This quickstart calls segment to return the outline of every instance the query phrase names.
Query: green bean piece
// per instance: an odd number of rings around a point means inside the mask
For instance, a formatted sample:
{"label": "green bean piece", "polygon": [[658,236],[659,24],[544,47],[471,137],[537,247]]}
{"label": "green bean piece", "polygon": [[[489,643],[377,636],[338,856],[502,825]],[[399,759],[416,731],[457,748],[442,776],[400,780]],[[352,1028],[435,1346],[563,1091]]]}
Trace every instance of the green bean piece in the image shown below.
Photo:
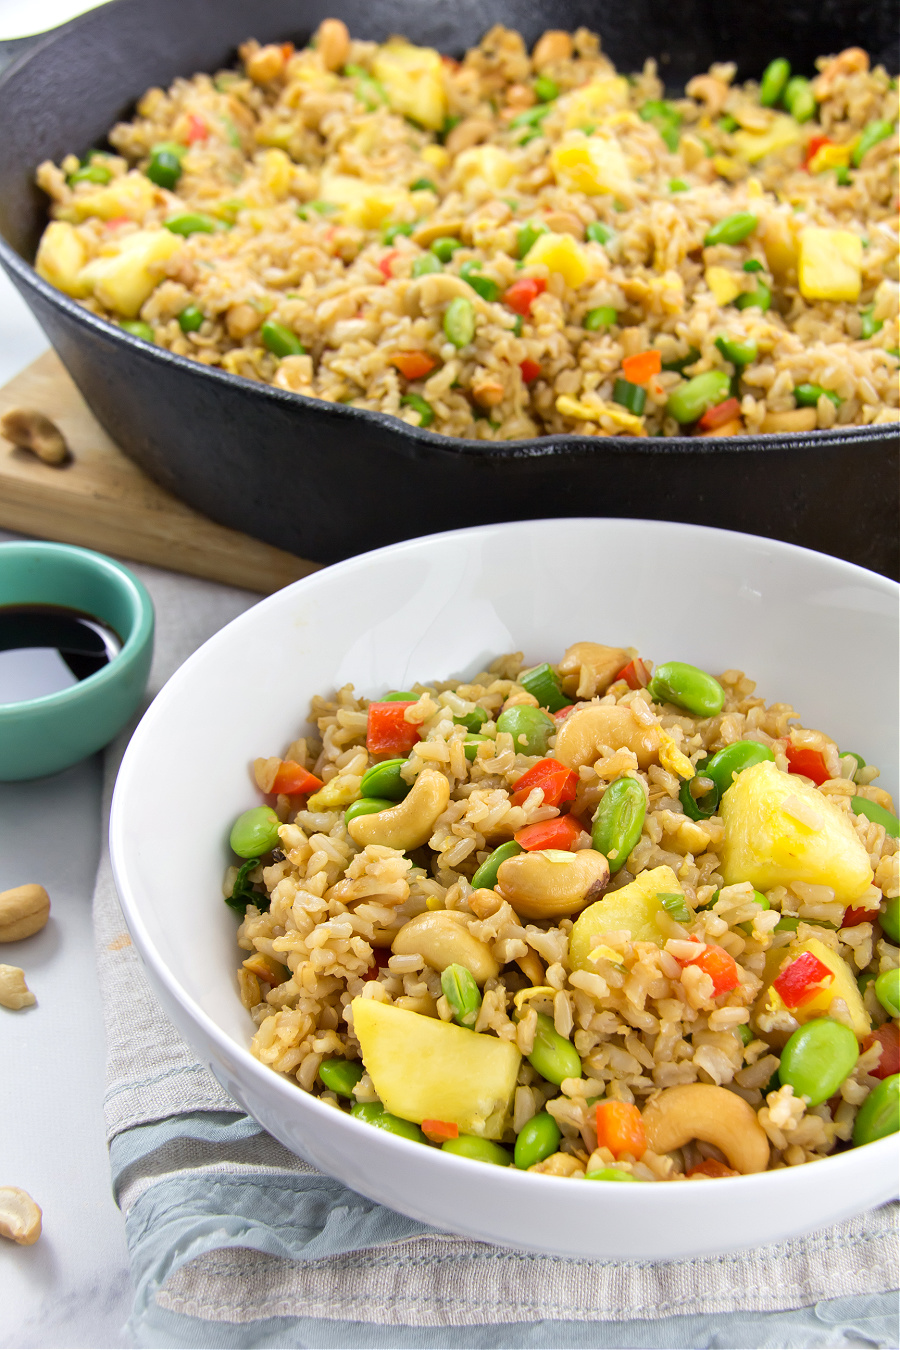
{"label": "green bean piece", "polygon": [[710,675],[697,667],[684,662],[672,661],[657,666],[649,684],[649,690],[653,701],[673,703],[697,716],[705,718],[716,716],[721,710],[724,703],[725,693],[721,685]]}
{"label": "green bean piece", "polygon": [[120,328],[132,336],[143,340],[150,343],[155,343],[154,331],[150,325],[143,321],[137,320],[132,321],[126,320],[119,323]]}
{"label": "green bean piece", "polygon": [[900,944],[900,897],[893,897],[885,902],[880,914],[880,921],[883,931],[894,944]]}
{"label": "green bean piece", "polygon": [[900,1018],[900,969],[894,968],[883,972],[875,979],[875,994],[885,1011],[893,1018]]}
{"label": "green bean piece", "polygon": [[512,735],[515,752],[531,755],[545,755],[549,738],[556,730],[556,725],[551,717],[539,709],[524,705],[515,705],[500,714],[496,723],[498,732],[506,732]]}
{"label": "green bean piece", "polygon": [[883,326],[883,320],[876,320],[874,317],[874,305],[870,305],[860,311],[861,326],[860,337],[864,340],[870,340]]}
{"label": "green bean piece", "polygon": [[[708,819],[717,813],[721,796],[718,789],[707,776],[704,769],[698,763],[696,775],[691,779],[682,781],[679,790],[679,797],[684,813],[691,819],[697,821]],[[706,787],[707,782],[712,786]]]}
{"label": "green bean piece", "polygon": [[782,1085],[790,1085],[796,1097],[805,1097],[810,1107],[818,1106],[832,1096],[852,1071],[859,1057],[859,1047],[856,1036],[850,1028],[828,1017],[811,1020],[793,1032],[782,1052],[779,1070]]}
{"label": "green bean piece", "polygon": [[100,185],[104,185],[110,182],[112,175],[111,170],[105,165],[94,162],[80,167],[67,177],[68,186],[73,187],[80,183],[85,182]]}
{"label": "green bean piece", "polygon": [[344,821],[346,826],[355,818],[370,814],[374,814],[389,809],[397,804],[395,799],[370,797],[362,796],[347,807],[344,814]]}
{"label": "green bean piece", "polygon": [[441,975],[441,984],[442,990],[453,1012],[454,1020],[460,1025],[470,1029],[474,1028],[482,1002],[482,998],[478,985],[470,971],[463,965],[455,963],[446,967]]}
{"label": "green bean piece", "polygon": [[770,749],[759,741],[742,740],[731,744],[714,754],[704,765],[702,771],[703,775],[713,780],[720,794],[724,794],[733,784],[734,776],[755,764],[765,761],[774,762],[774,755]]}
{"label": "green bean piece", "polygon": [[889,121],[881,119],[868,123],[861,133],[851,155],[851,162],[854,168],[858,168],[870,149],[891,135],[894,129],[893,124]]}
{"label": "green bean piece", "polygon": [[182,332],[186,333],[198,331],[201,327],[204,321],[204,315],[201,309],[195,304],[191,303],[184,308],[178,315],[178,322]]}
{"label": "green bean piece", "polygon": [[448,340],[459,349],[463,348],[471,343],[475,334],[475,309],[471,302],[463,297],[457,296],[448,305],[443,317],[443,330]]}
{"label": "green bean piece", "polygon": [[434,420],[434,410],[431,404],[422,396],[414,392],[407,392],[400,400],[401,406],[411,407],[419,416],[419,428],[428,428]]}
{"label": "green bean piece", "polygon": [[745,1047],[750,1044],[753,1039],[755,1039],[754,1034],[748,1024],[744,1023],[734,1028],[742,1043]]}
{"label": "green bean piece", "polygon": [[148,178],[158,186],[170,190],[174,189],[182,173],[182,160],[187,151],[187,147],[176,142],[160,142],[151,148],[148,165],[144,172]]}
{"label": "green bean piece", "polygon": [[738,310],[742,310],[753,307],[758,307],[762,312],[766,312],[770,308],[772,299],[771,290],[765,282],[759,278],[755,290],[744,292],[735,299],[733,303]]}
{"label": "green bean piece", "polygon": [[201,212],[185,213],[168,219],[165,223],[165,227],[173,233],[186,237],[196,233],[214,233],[221,228],[219,224],[213,217]]}
{"label": "green bean piece", "polygon": [[679,893],[658,893],[656,897],[663,909],[678,923],[685,924],[691,921],[691,913],[683,895]]}
{"label": "green bean piece", "polygon": [[443,1151],[484,1163],[503,1166],[511,1166],[513,1159],[508,1150],[493,1141],[474,1136],[461,1134],[457,1138],[445,1140],[441,1147]]}
{"label": "green bean piece", "polygon": [[547,233],[547,227],[530,220],[517,231],[517,249],[519,259],[524,259],[538,238],[543,234]]}
{"label": "green bean piece", "polygon": [[593,1181],[628,1182],[640,1183],[641,1179],[622,1169],[613,1166],[594,1170],[586,1174],[585,1179]]}
{"label": "green bean piece", "polygon": [[675,388],[669,397],[667,404],[667,412],[680,423],[685,424],[697,421],[707,409],[720,403],[729,396],[730,380],[726,372],[714,370],[705,372],[696,376]]}
{"label": "green bean piece", "polygon": [[647,798],[639,779],[626,775],[615,779],[605,791],[594,815],[591,834],[593,848],[607,858],[611,875],[620,870],[640,838],[646,814]]}
{"label": "green bean piece", "polygon": [[532,1051],[526,1057],[539,1074],[549,1082],[559,1085],[567,1078],[580,1078],[582,1073],[581,1060],[577,1051],[570,1041],[559,1034],[555,1029],[553,1020],[540,1012],[537,1016],[537,1027]]}
{"label": "green bean piece", "polygon": [[761,78],[759,94],[759,101],[762,106],[773,107],[779,102],[785,90],[791,75],[791,65],[785,58],[775,58],[766,68]]}
{"label": "green bean piece", "polygon": [[817,105],[811,84],[807,79],[801,76],[794,76],[787,81],[783,96],[783,102],[788,111],[795,120],[801,124],[811,119],[815,114]]}
{"label": "green bean piece", "polygon": [[739,369],[756,361],[758,354],[758,346],[755,339],[740,339],[721,336],[715,339],[715,344],[724,357]]}
{"label": "green bean piece", "polygon": [[599,306],[587,312],[584,321],[584,328],[589,331],[597,331],[605,327],[610,327],[618,323],[618,312],[611,306]]}
{"label": "green bean piece", "polygon": [[265,347],[274,355],[280,359],[292,355],[305,354],[305,349],[296,334],[284,325],[268,319],[261,327],[261,334]]}
{"label": "green bean piece", "polygon": [[448,263],[454,252],[462,246],[461,242],[453,236],[441,236],[430,243],[430,251],[443,263]]}
{"label": "green bean piece", "polygon": [[765,270],[762,262],[757,259],[753,258],[745,261],[742,265],[743,271],[747,273],[756,273]]}
{"label": "green bean piece", "polygon": [[544,75],[540,75],[534,82],[533,88],[536,97],[542,103],[549,103],[556,99],[559,95],[559,87],[552,79]]}
{"label": "green bean piece", "polygon": [[453,717],[454,724],[464,726],[469,733],[477,733],[486,722],[490,720],[490,715],[482,706],[476,705],[471,712],[458,716]]}
{"label": "green bean piece", "polygon": [[376,1124],[384,1113],[384,1108],[380,1102],[357,1102],[351,1109],[350,1113],[354,1118],[359,1119],[369,1124]]}
{"label": "green bean piece", "polygon": [[516,115],[509,123],[510,130],[515,130],[524,127],[533,127],[540,123],[553,109],[545,102],[533,106]]}
{"label": "green bean piece", "polygon": [[412,786],[403,779],[401,771],[407,762],[406,758],[399,757],[386,760],[367,769],[360,780],[360,790],[363,797],[377,797],[390,799],[396,802],[405,798]]}
{"label": "green bean piece", "polygon": [[411,274],[415,279],[425,275],[440,272],[443,270],[440,262],[434,254],[428,252],[416,258],[412,263]]}
{"label": "green bean piece", "polygon": [[900,1074],[894,1074],[876,1085],[865,1100],[857,1113],[852,1140],[855,1147],[876,1141],[900,1130]]}
{"label": "green bean piece", "polygon": [[240,815],[235,822],[230,833],[230,846],[235,853],[244,858],[265,854],[276,846],[281,822],[273,809],[267,806],[252,807]]}
{"label": "green bean piece", "polygon": [[411,192],[427,190],[436,194],[438,193],[438,189],[435,183],[429,178],[423,177],[416,180],[410,187]]}
{"label": "green bean piece", "polygon": [[248,904],[253,903],[261,910],[269,910],[269,896],[255,892],[249,879],[249,873],[255,869],[262,860],[258,857],[251,857],[245,861],[237,871],[232,887],[231,895],[225,898],[225,902],[243,918]]}
{"label": "green bean piece", "polygon": [[471,762],[474,761],[477,755],[478,747],[481,743],[491,742],[491,738],[485,735],[469,733],[464,739],[463,745],[466,759]]}
{"label": "green bean piece", "polygon": [[363,1076],[364,1072],[363,1066],[359,1062],[338,1058],[322,1061],[319,1067],[318,1076],[325,1087],[341,1096],[352,1098],[354,1088]]}
{"label": "green bean piece", "polygon": [[686,367],[695,363],[700,358],[700,351],[692,347],[685,356],[669,362],[662,362],[662,369],[665,371],[674,371],[682,374]]}
{"label": "green bean piece", "polygon": [[473,889],[493,889],[496,884],[498,869],[503,862],[523,851],[522,847],[512,839],[495,849],[476,871],[471,882]]}
{"label": "green bean piece", "polygon": [[459,275],[464,280],[486,301],[493,302],[498,298],[500,291],[498,284],[491,279],[480,275],[482,264],[479,260],[470,260],[461,265]]}
{"label": "green bean piece", "polygon": [[394,223],[387,226],[382,235],[382,240],[384,244],[389,245],[399,236],[411,236],[414,227],[413,223]]}
{"label": "green bean piece", "polygon": [[704,238],[704,245],[711,246],[723,244],[728,245],[735,245],[741,242],[756,230],[759,218],[750,212],[742,211],[725,217],[710,228]]}
{"label": "green bean piece", "polygon": [[552,1116],[545,1109],[532,1117],[518,1134],[515,1145],[514,1156],[515,1167],[526,1170],[547,1158],[557,1151],[561,1136],[560,1128]]}
{"label": "green bean piece", "polygon": [[590,240],[605,245],[615,241],[618,237],[617,232],[600,220],[596,220],[587,226],[586,231],[586,237]]}
{"label": "green bean piece", "polygon": [[644,388],[621,377],[615,380],[613,390],[613,401],[639,417],[643,412],[646,402],[646,392]]}
{"label": "green bean piece", "polygon": [[882,825],[888,835],[895,838],[900,837],[900,819],[879,804],[859,796],[850,797],[851,807],[855,814],[865,816],[874,823]]}
{"label": "green bean piece", "polygon": [[822,396],[826,397],[838,408],[843,400],[835,392],[825,389],[820,385],[809,383],[803,383],[794,387],[794,394],[795,402],[798,407],[815,407]]}
{"label": "green bean piece", "polygon": [[539,706],[553,713],[569,705],[571,701],[562,691],[559,678],[548,663],[543,663],[519,675],[517,682],[538,700]]}

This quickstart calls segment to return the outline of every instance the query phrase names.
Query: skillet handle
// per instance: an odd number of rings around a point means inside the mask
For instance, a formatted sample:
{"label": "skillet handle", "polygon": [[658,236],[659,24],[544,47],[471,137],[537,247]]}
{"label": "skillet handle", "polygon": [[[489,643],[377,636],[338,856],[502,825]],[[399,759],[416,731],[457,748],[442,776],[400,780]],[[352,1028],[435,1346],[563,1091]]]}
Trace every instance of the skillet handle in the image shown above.
{"label": "skillet handle", "polygon": [[46,33],[39,33],[18,38],[8,39],[0,39],[0,72],[46,37]]}

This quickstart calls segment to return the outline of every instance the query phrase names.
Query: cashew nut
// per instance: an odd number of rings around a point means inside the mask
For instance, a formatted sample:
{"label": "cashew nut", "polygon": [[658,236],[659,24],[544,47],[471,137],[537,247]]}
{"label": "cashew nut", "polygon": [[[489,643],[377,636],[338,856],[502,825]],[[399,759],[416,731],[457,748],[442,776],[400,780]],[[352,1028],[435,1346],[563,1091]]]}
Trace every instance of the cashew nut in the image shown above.
{"label": "cashew nut", "polygon": [[591,642],[578,642],[568,648],[557,668],[564,691],[570,696],[588,699],[605,692],[617,673],[628,663],[629,655],[625,650]]}
{"label": "cashew nut", "polygon": [[24,976],[24,972],[21,968],[0,964],[0,1006],[15,1010],[34,1005],[37,1001],[34,995],[28,988]]}
{"label": "cashew nut", "polygon": [[26,1191],[16,1187],[0,1187],[0,1235],[21,1245],[33,1245],[41,1235],[42,1227],[42,1211]]}
{"label": "cashew nut", "polygon": [[426,248],[437,238],[448,236],[458,236],[465,222],[462,218],[453,218],[424,223],[416,229],[411,237],[413,242],[421,247]]}
{"label": "cashew nut", "polygon": [[50,911],[50,901],[46,890],[38,884],[27,884],[0,892],[0,942],[14,942],[31,936],[45,927]]}
{"label": "cashew nut", "polygon": [[520,916],[537,920],[573,914],[600,897],[609,879],[609,869],[606,857],[592,849],[584,849],[574,853],[557,850],[524,852],[506,860],[498,869],[497,889]]}
{"label": "cashew nut", "polygon": [[247,50],[242,49],[241,53],[244,63],[246,73],[253,82],[262,85],[274,80],[283,73],[285,65],[285,52],[279,44],[269,44],[250,52],[248,43]]}
{"label": "cashew nut", "polygon": [[800,408],[781,412],[769,412],[765,414],[761,424],[761,431],[769,433],[783,432],[788,433],[794,433],[815,430],[817,422],[817,412],[815,408]]}
{"label": "cashew nut", "polygon": [[867,71],[869,67],[869,55],[859,47],[846,49],[837,55],[825,68],[814,82],[814,94],[820,102],[831,95],[832,87],[839,77]]}
{"label": "cashew nut", "polygon": [[0,433],[19,448],[29,450],[45,463],[56,466],[63,464],[71,457],[64,437],[55,424],[41,412],[32,409],[15,408],[8,411],[0,421]]}
{"label": "cashew nut", "polygon": [[433,768],[426,768],[421,771],[407,797],[395,806],[374,814],[359,816],[349,822],[347,827],[349,834],[360,847],[376,844],[405,851],[419,847],[427,842],[438,818],[446,808],[450,797],[449,782],[443,774]]}
{"label": "cashew nut", "polygon": [[599,757],[601,745],[616,750],[627,748],[636,755],[640,768],[645,769],[657,759],[661,740],[659,726],[641,724],[625,705],[597,705],[577,710],[568,716],[562,724],[557,737],[554,757],[569,768],[577,768],[584,764],[592,763]]}
{"label": "cashew nut", "polygon": [[752,1107],[737,1094],[715,1085],[695,1083],[665,1089],[644,1108],[643,1119],[648,1147],[656,1153],[667,1153],[697,1138],[720,1149],[735,1170],[744,1175],[766,1171],[770,1157],[769,1141]]}
{"label": "cashew nut", "polygon": [[346,63],[350,48],[350,36],[346,24],[338,19],[330,18],[322,21],[317,32],[315,42],[317,51],[324,67],[330,71],[337,71]]}
{"label": "cashew nut", "polygon": [[536,44],[532,54],[532,64],[536,70],[540,70],[544,67],[566,60],[572,55],[573,47],[572,39],[569,33],[563,30],[546,30]]}
{"label": "cashew nut", "polygon": [[494,132],[494,123],[488,119],[474,116],[465,119],[457,124],[447,136],[445,143],[446,148],[449,154],[454,157],[463,151],[487,139]]}
{"label": "cashew nut", "polygon": [[392,951],[399,955],[421,955],[431,967],[441,972],[453,963],[467,968],[479,985],[499,974],[500,968],[487,945],[468,931],[465,913],[444,910],[424,913],[413,918],[401,927],[392,944]]}
{"label": "cashew nut", "polygon": [[730,91],[728,86],[722,81],[709,74],[702,74],[692,78],[686,87],[685,91],[688,97],[706,103],[709,116],[715,118],[719,116]]}

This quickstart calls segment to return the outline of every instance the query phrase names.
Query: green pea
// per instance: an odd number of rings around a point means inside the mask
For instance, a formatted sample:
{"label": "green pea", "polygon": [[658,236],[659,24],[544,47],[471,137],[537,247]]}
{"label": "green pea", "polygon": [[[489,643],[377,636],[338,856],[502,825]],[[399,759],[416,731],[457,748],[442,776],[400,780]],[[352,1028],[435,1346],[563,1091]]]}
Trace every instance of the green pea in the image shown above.
{"label": "green pea", "polygon": [[440,262],[434,254],[429,252],[417,257],[413,262],[411,270],[411,274],[415,279],[428,274],[438,273],[442,271],[442,267]]}
{"label": "green pea", "polygon": [[278,832],[281,824],[274,810],[267,806],[259,806],[243,812],[234,823],[230,836],[230,845],[233,851],[241,857],[246,858],[265,854],[275,847],[278,841]]}
{"label": "green pea", "polygon": [[479,260],[470,260],[461,265],[459,275],[486,301],[493,302],[498,298],[500,291],[498,284],[491,279],[480,275],[482,264]]}
{"label": "green pea", "polygon": [[851,160],[853,167],[858,168],[869,150],[892,134],[893,124],[886,120],[876,120],[868,124],[863,130],[852,153]]}
{"label": "green pea", "polygon": [[518,682],[528,692],[538,699],[539,707],[547,709],[550,713],[554,713],[569,705],[571,701],[562,691],[558,675],[548,663],[543,663],[519,675]]}
{"label": "green pea", "polygon": [[734,304],[737,309],[742,311],[748,308],[757,307],[764,313],[770,308],[772,296],[770,288],[765,282],[759,279],[754,290],[744,292],[735,299]]}
{"label": "green pea", "polygon": [[644,388],[625,379],[617,378],[614,383],[613,394],[613,401],[622,406],[635,415],[639,415],[643,413],[646,402],[646,392]]}
{"label": "green pea", "polygon": [[885,902],[879,916],[882,929],[886,936],[895,944],[900,944],[900,897],[895,897]]}
{"label": "green pea", "polygon": [[760,81],[759,101],[762,106],[775,107],[784,92],[791,74],[791,65],[785,58],[775,58],[766,68]]}
{"label": "green pea", "polygon": [[397,804],[395,799],[368,797],[361,797],[348,806],[344,814],[345,825],[349,824],[353,819],[370,814],[374,814],[391,808]]}
{"label": "green pea", "polygon": [[220,227],[217,221],[207,214],[200,212],[182,214],[168,219],[165,223],[165,227],[173,233],[186,237],[196,233],[215,233]]}
{"label": "green pea", "polygon": [[261,334],[265,347],[274,355],[281,358],[291,355],[305,354],[305,349],[297,336],[287,327],[275,321],[268,320],[261,326]]}
{"label": "green pea", "polygon": [[360,790],[364,798],[388,798],[396,802],[401,800],[411,791],[411,785],[403,779],[401,771],[407,762],[406,758],[391,758],[371,767],[363,775],[360,782]]}
{"label": "green pea", "polygon": [[508,1167],[514,1161],[508,1150],[493,1141],[469,1135],[460,1135],[456,1138],[445,1140],[441,1147],[443,1151],[481,1162]]}
{"label": "green pea", "polygon": [[900,1074],[895,1074],[880,1082],[870,1093],[858,1111],[854,1127],[853,1138],[854,1147],[876,1141],[900,1130]]}
{"label": "green pea", "polygon": [[745,1024],[739,1024],[735,1029],[744,1047],[750,1044],[753,1039],[755,1039],[754,1034],[749,1025]]}
{"label": "green pea", "polygon": [[832,1096],[852,1071],[859,1057],[859,1048],[856,1036],[850,1028],[826,1017],[809,1021],[792,1034],[782,1052],[779,1070],[782,1085],[790,1085],[796,1097],[805,1097],[811,1107],[818,1106]]}
{"label": "green pea", "polygon": [[783,104],[794,119],[800,123],[804,123],[812,118],[816,111],[816,101],[810,82],[802,76],[794,76],[788,80],[783,95]]}
{"label": "green pea", "polygon": [[515,751],[529,755],[542,755],[546,753],[548,740],[556,730],[556,725],[551,717],[539,709],[525,705],[515,705],[500,714],[496,721],[497,731],[512,734]]}
{"label": "green pea", "polygon": [[595,1181],[628,1182],[638,1182],[642,1180],[621,1168],[610,1167],[595,1170],[587,1173],[585,1179]]}
{"label": "green pea", "polygon": [[201,309],[195,304],[191,303],[182,310],[178,316],[178,322],[182,332],[186,333],[198,331],[201,327],[204,321],[204,315]]}
{"label": "green pea", "polygon": [[875,980],[875,994],[882,1006],[888,1013],[890,1017],[896,1018],[900,1017],[900,969],[895,968],[881,973]]}
{"label": "green pea", "polygon": [[724,357],[738,368],[751,364],[756,361],[758,354],[758,347],[756,342],[753,338],[745,340],[720,336],[715,340],[715,344]]}
{"label": "green pea", "polygon": [[811,383],[802,383],[794,388],[794,396],[797,407],[815,407],[822,396],[826,397],[838,408],[843,400],[834,392],[826,389],[819,385]]}
{"label": "green pea", "polygon": [[460,241],[454,237],[450,236],[441,236],[430,243],[430,251],[443,263],[448,263],[454,252],[462,246]]}
{"label": "green pea", "polygon": [[463,348],[473,341],[475,333],[475,311],[471,301],[457,295],[449,304],[445,312],[443,320],[443,331],[450,342],[458,348]]}
{"label": "green pea", "polygon": [[533,87],[535,95],[541,103],[547,103],[556,99],[559,95],[559,86],[550,78],[541,74],[535,81]]}
{"label": "green pea", "polygon": [[73,187],[80,183],[85,182],[102,185],[109,183],[112,177],[111,170],[105,165],[94,162],[81,166],[70,175],[67,180],[69,186]]}
{"label": "green pea", "polygon": [[611,875],[620,870],[640,838],[646,813],[646,796],[641,782],[634,777],[624,776],[616,779],[606,790],[594,816],[592,828],[592,847],[607,858]]}
{"label": "green pea", "polygon": [[530,1119],[517,1136],[514,1154],[515,1167],[526,1170],[556,1152],[561,1138],[561,1132],[554,1118],[546,1111],[542,1111]]}
{"label": "green pea", "polygon": [[498,869],[505,861],[523,851],[522,847],[512,839],[495,849],[476,871],[472,878],[472,888],[477,889],[493,889],[496,884]]}
{"label": "green pea", "polygon": [[475,733],[470,733],[464,739],[464,753],[467,760],[471,762],[475,760],[479,744],[484,743],[490,743],[492,739],[488,736]]}
{"label": "green pea", "polygon": [[600,220],[596,220],[587,226],[585,233],[587,238],[592,241],[605,245],[615,241],[618,237],[617,232],[612,228]]}
{"label": "green pea", "polygon": [[182,160],[187,151],[187,147],[173,142],[161,142],[151,148],[149,160],[145,173],[148,178],[157,185],[169,190],[173,190],[182,174]]}
{"label": "green pea", "polygon": [[758,763],[765,761],[774,762],[774,755],[768,747],[757,741],[743,740],[731,744],[718,751],[703,765],[702,775],[713,780],[720,794],[724,794],[733,784],[735,775]]}
{"label": "green pea", "polygon": [[401,405],[411,407],[419,416],[419,427],[428,428],[434,420],[434,409],[430,403],[418,393],[409,392],[402,396],[400,401]]}
{"label": "green pea", "polygon": [[730,379],[723,371],[714,370],[705,372],[692,378],[676,388],[669,397],[667,405],[667,412],[681,424],[696,422],[707,409],[721,402],[729,395]]}
{"label": "green pea", "polygon": [[538,238],[547,232],[548,228],[531,220],[519,229],[517,235],[517,249],[519,259],[524,259]]}
{"label": "green pea", "polygon": [[584,328],[589,331],[597,331],[602,328],[612,326],[618,322],[618,312],[611,306],[600,306],[588,311],[584,319]]}
{"label": "green pea", "polygon": [[723,244],[730,245],[736,245],[745,239],[756,229],[758,222],[758,217],[749,212],[738,212],[725,217],[710,228],[704,238],[704,244],[710,246]]}
{"label": "green pea", "polygon": [[469,733],[478,733],[482,725],[490,719],[490,715],[485,709],[477,704],[472,711],[461,716],[454,716],[453,720],[454,724],[464,726]]}
{"label": "green pea", "polygon": [[155,340],[154,332],[151,326],[145,322],[140,320],[128,321],[121,321],[119,325],[122,330],[135,337],[154,344]]}
{"label": "green pea", "polygon": [[559,1085],[567,1078],[580,1078],[582,1071],[580,1056],[570,1041],[557,1033],[552,1019],[544,1014],[537,1014],[537,1027],[532,1051],[527,1057],[532,1066],[549,1082]]}
{"label": "green pea", "polygon": [[888,835],[895,838],[900,836],[900,819],[877,803],[856,795],[850,799],[851,806],[855,814],[865,816],[874,823],[882,825]]}
{"label": "green pea", "polygon": [[474,1028],[482,1002],[482,998],[478,985],[470,971],[462,964],[454,963],[445,968],[441,975],[441,985],[443,993],[453,1011],[454,1020],[461,1025],[470,1029]]}
{"label": "green pea", "polygon": [[340,1058],[334,1058],[322,1062],[319,1067],[318,1076],[325,1087],[344,1097],[352,1098],[354,1088],[361,1079],[364,1073],[361,1063]]}
{"label": "green pea", "polygon": [[664,663],[656,668],[650,681],[649,690],[654,701],[672,703],[699,717],[707,718],[717,715],[723,707],[725,695],[724,689],[713,677],[698,668],[687,663],[673,661]]}
{"label": "green pea", "polygon": [[[393,223],[386,227],[382,235],[382,240],[384,244],[389,245],[400,235],[407,237],[411,235],[414,227],[412,223]],[[415,190],[415,186],[409,190]]]}

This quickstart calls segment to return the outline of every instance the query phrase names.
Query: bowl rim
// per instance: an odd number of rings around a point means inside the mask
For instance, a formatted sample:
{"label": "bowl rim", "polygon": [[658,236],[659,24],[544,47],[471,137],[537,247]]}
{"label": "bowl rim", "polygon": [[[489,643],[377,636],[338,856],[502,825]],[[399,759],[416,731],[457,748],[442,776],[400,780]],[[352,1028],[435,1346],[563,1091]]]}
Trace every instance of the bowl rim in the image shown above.
{"label": "bowl rim", "polygon": [[[672,531],[680,535],[702,533],[713,541],[732,534],[778,553],[810,555],[839,571],[895,597],[900,597],[900,583],[841,559],[792,544],[735,531],[678,522],[599,517],[549,518],[466,527],[399,542],[350,558],[301,579],[257,602],[215,633],[182,664],[155,697],[134,732],[122,760],[112,795],[109,836],[112,870],[126,923],[141,957],[172,1000],[226,1059],[237,1057],[241,1067],[269,1095],[274,1092],[287,1109],[294,1109],[309,1110],[334,1126],[334,1109],[257,1060],[247,1046],[232,1038],[178,982],[151,938],[129,884],[128,840],[125,823],[130,783],[146,741],[152,737],[154,725],[179,694],[196,656],[230,640],[226,635],[262,609],[277,608],[286,592],[310,591],[364,568],[383,555],[410,552],[442,540],[516,531],[529,524],[572,526],[586,521],[596,526],[635,526],[652,531]],[[775,1187],[774,1198],[791,1183],[777,1178],[798,1176],[805,1168],[796,1167],[720,1179],[732,1187]],[[681,1188],[650,1186],[627,1192],[635,1205],[677,1205]],[[900,1144],[900,1135],[891,1135],[865,1146],[873,1167],[895,1167]],[[837,1177],[837,1169],[853,1172],[860,1165],[859,1150],[852,1148],[816,1161],[829,1166],[828,1177]],[[351,1130],[350,1139],[371,1139],[370,1126],[342,1112],[340,1127]],[[406,1157],[402,1150],[421,1147],[412,1141],[379,1131],[379,1144]],[[470,1160],[432,1148],[433,1166],[454,1168],[470,1165]],[[494,1169],[498,1187],[532,1184],[510,1178],[526,1176],[512,1166]],[[555,1186],[558,1194],[569,1179],[549,1176],[542,1180]]]}

